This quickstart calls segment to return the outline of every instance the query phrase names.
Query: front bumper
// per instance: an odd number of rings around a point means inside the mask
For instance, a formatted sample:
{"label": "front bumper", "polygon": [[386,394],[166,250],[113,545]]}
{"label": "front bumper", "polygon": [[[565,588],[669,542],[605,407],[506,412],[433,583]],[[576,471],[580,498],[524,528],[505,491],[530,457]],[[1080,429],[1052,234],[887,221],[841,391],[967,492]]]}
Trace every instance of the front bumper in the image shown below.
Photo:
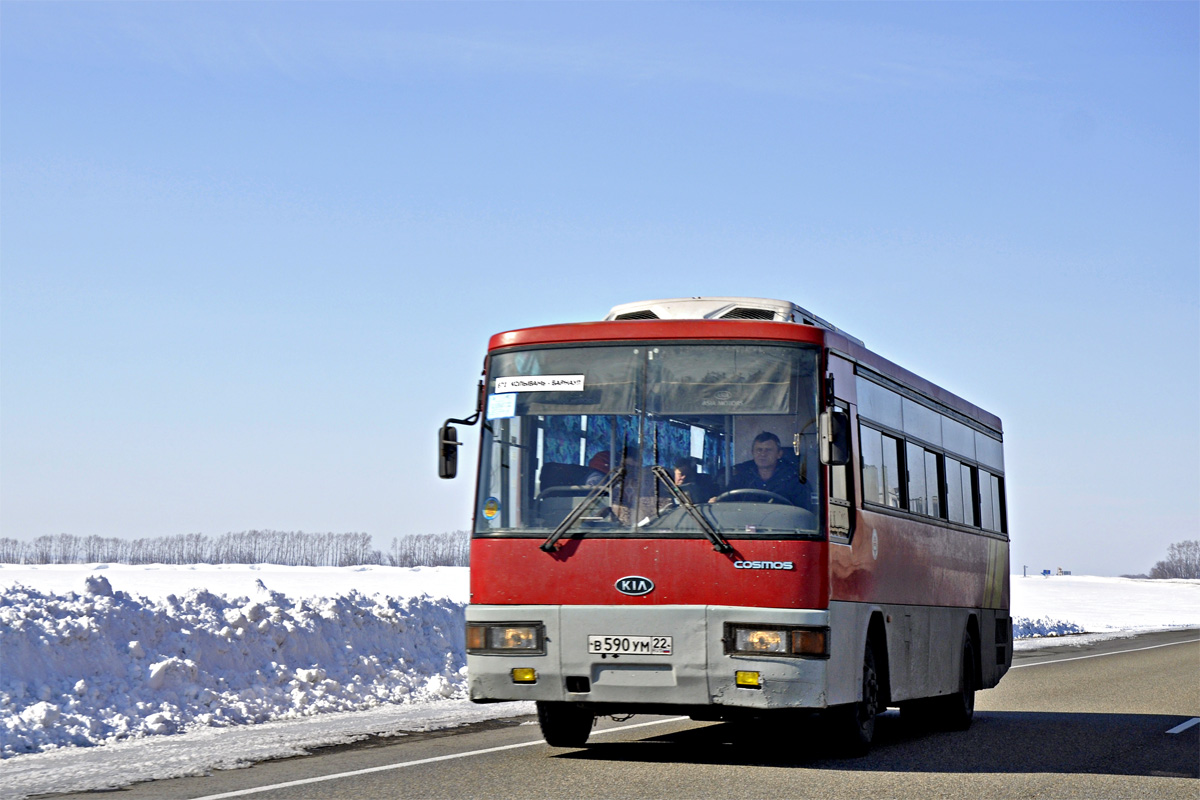
{"label": "front bumper", "polygon": [[[829,612],[820,610],[772,609],[725,606],[471,606],[467,609],[467,622],[539,623],[545,626],[545,654],[467,655],[470,698],[478,702],[524,700],[580,702],[612,709],[646,710],[653,708],[723,706],[746,709],[827,708],[828,658],[728,654],[722,639],[726,624],[829,626]],[[673,637],[672,655],[593,655],[587,651],[588,635]],[[739,687],[734,677],[740,670],[760,673],[759,688]],[[536,669],[536,683],[514,683],[513,668]]]}

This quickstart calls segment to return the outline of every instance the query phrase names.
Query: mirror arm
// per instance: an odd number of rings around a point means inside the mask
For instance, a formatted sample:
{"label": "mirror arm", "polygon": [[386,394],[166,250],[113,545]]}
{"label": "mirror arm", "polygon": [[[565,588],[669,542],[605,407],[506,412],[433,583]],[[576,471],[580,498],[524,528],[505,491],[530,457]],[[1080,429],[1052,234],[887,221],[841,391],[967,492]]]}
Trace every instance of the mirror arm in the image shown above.
{"label": "mirror arm", "polygon": [[477,393],[477,400],[475,413],[464,419],[451,418],[447,419],[443,426],[444,427],[454,423],[470,426],[474,426],[478,422],[483,409],[484,391],[484,384],[482,380],[478,382]]}
{"label": "mirror arm", "polygon": [[474,425],[479,421],[483,408],[485,383],[481,380],[478,385],[477,398],[475,413],[465,418],[448,418],[439,431],[439,477],[446,479],[454,478],[457,473],[457,453],[456,448],[464,443],[457,441],[457,431],[451,425],[455,423],[470,426]]}

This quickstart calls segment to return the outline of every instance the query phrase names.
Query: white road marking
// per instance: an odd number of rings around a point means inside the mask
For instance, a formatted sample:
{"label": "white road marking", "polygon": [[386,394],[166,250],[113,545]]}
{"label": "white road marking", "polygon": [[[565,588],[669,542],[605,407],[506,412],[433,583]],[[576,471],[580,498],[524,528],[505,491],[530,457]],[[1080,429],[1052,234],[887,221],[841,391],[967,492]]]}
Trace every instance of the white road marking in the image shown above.
{"label": "white road marking", "polygon": [[1165,733],[1172,734],[1178,734],[1200,723],[1200,717],[1196,717],[1169,730]]}
{"label": "white road marking", "polygon": [[1014,665],[1010,669],[1016,669],[1040,666],[1078,660],[1118,655],[1183,644],[1190,644],[1200,642],[1200,639],[1196,640],[1189,640],[1131,649],[1116,651],[1109,653],[1102,653],[1066,658],[1047,660],[1028,664]]}
{"label": "white road marking", "polygon": [[[448,755],[433,757],[328,775],[239,790],[194,798],[194,800],[219,800],[250,795],[280,789],[312,784],[349,777],[393,770],[414,766],[546,744],[541,738],[533,741],[481,749]],[[592,736],[624,731],[667,723],[687,720],[687,717],[677,717],[658,720],[593,731]]]}

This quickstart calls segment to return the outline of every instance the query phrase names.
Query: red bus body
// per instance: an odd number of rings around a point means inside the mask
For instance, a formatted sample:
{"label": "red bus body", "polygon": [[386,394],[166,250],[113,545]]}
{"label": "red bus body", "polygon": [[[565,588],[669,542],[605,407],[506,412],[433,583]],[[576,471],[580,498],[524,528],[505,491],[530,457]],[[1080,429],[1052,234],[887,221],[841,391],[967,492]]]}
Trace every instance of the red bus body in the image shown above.
{"label": "red bus body", "polygon": [[[704,536],[591,535],[567,533],[549,553],[542,548],[546,535],[493,535],[478,526],[472,541],[469,622],[484,637],[488,625],[540,624],[544,640],[510,652],[486,644],[469,648],[470,692],[475,701],[537,700],[548,710],[570,707],[590,714],[668,710],[714,719],[787,708],[828,709],[863,703],[863,647],[873,647],[880,687],[879,708],[955,695],[969,680],[972,689],[994,687],[1011,664],[1007,538],[1002,461],[973,459],[953,450],[882,420],[859,419],[860,392],[869,389],[876,407],[904,407],[903,425],[940,420],[944,431],[970,429],[983,450],[1000,452],[1001,420],[883,358],[833,329],[789,322],[690,319],[591,322],[515,330],[493,336],[489,346],[489,376],[496,355],[564,346],[719,343],[730,342],[805,347],[817,358],[821,408],[830,397],[848,414],[851,457],[842,474],[849,523],[832,530],[831,494],[836,466],[809,467],[808,479],[819,469],[819,532],[802,538],[729,535],[730,552],[718,552]],[[794,657],[740,652],[730,640],[740,623],[785,628],[793,623],[822,635],[825,651]],[[909,459],[904,475],[925,467],[929,477],[919,503],[910,488],[881,494],[882,471],[864,462],[864,436]],[[588,657],[582,641],[591,634],[667,635],[674,630],[671,655],[611,654],[617,657]],[[654,590],[638,595],[613,590],[628,575],[647,578]],[[956,522],[952,503],[964,487],[970,493]],[[485,502],[500,503],[481,488],[476,514]]]}

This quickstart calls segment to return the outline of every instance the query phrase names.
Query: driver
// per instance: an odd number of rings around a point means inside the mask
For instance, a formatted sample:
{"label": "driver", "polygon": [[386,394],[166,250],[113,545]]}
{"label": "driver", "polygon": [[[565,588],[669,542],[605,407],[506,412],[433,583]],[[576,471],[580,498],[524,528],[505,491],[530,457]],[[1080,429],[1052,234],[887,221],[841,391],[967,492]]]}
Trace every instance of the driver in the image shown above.
{"label": "driver", "polygon": [[728,485],[723,488],[726,492],[741,489],[751,489],[769,492],[781,496],[794,505],[803,506],[802,499],[803,493],[796,464],[783,458],[784,452],[777,434],[764,430],[754,440],[752,446],[752,460],[735,465]]}

